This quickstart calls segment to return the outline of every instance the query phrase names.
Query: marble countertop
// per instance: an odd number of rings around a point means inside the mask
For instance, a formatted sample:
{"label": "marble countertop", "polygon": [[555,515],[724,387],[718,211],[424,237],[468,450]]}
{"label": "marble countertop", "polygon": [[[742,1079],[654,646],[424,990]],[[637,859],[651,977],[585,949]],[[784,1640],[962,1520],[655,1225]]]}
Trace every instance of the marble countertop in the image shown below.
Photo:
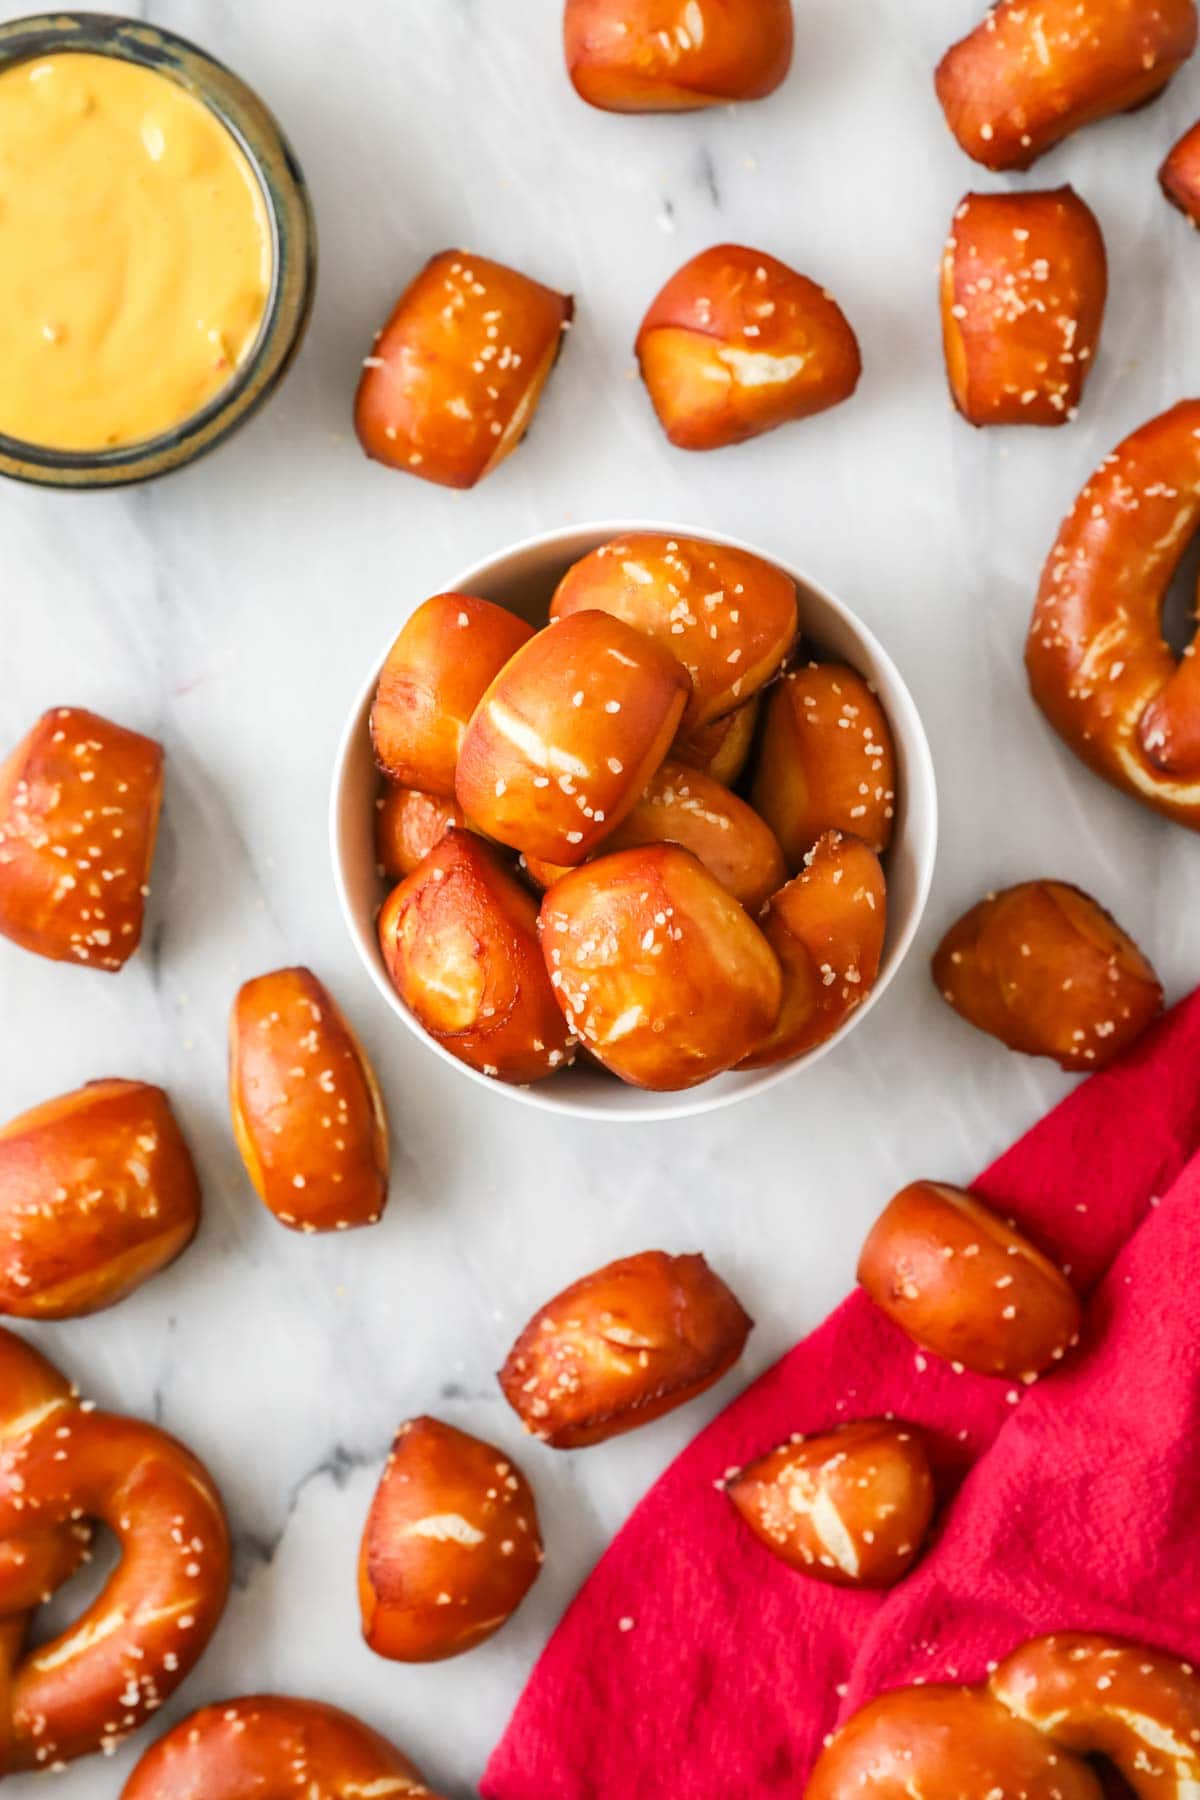
{"label": "marble countertop", "polygon": [[[953,207],[965,189],[1006,185],[965,160],[945,128],[930,85],[937,55],[977,17],[976,0],[798,0],[797,59],[786,86],[768,102],[686,118],[615,119],[582,106],[560,67],[558,0],[290,0],[286,9],[216,0],[154,0],[142,13],[199,41],[257,85],[290,132],[313,188],[322,241],[321,292],[303,356],[276,401],[220,453],[156,487],[98,497],[0,490],[0,744],[15,742],[48,704],[86,704],[164,740],[170,775],[145,950],[118,979],[42,962],[0,941],[0,1104],[4,1117],[100,1074],[148,1078],[168,1086],[202,1168],[207,1215],[198,1242],[175,1267],[103,1317],[36,1331],[37,1341],[104,1404],[160,1419],[202,1455],[222,1486],[237,1533],[237,1585],[223,1627],[163,1722],[209,1699],[270,1687],[346,1704],[395,1737],[449,1795],[468,1796],[560,1609],[640,1495],[692,1432],[842,1296],[866,1225],[897,1186],[919,1174],[964,1181],[1070,1085],[1054,1068],[1013,1057],[960,1023],[934,994],[926,959],[944,924],[986,889],[1027,875],[1058,874],[1094,891],[1149,950],[1173,999],[1194,980],[1195,843],[1093,779],[1048,733],[1026,695],[1020,656],[1032,591],[1059,520],[1094,463],[1121,435],[1193,387],[1200,243],[1158,194],[1156,164],[1200,108],[1200,60],[1147,112],[1088,131],[1046,158],[1024,185],[1074,183],[1100,216],[1111,255],[1111,301],[1101,353],[1078,422],[1059,432],[969,430],[948,405],[936,313],[936,262]],[[944,809],[939,869],[923,932],[905,969],[860,1033],[791,1084],[708,1119],[606,1128],[544,1116],[464,1083],[391,1020],[357,962],[337,913],[326,842],[327,788],[336,738],[364,670],[413,605],[469,561],[533,531],[593,517],[658,515],[733,532],[797,562],[861,613],[894,655],[925,713]],[[575,292],[578,320],[527,445],[475,493],[452,494],[366,464],[348,424],[359,361],[400,287],[430,252],[460,242]],[[515,1451],[535,1484],[549,1548],[543,1577],[511,1626],[467,1659],[421,1670],[377,1661],[360,1642],[353,1572],[362,1521],[395,1426],[426,1409]],[[743,1365],[705,1400],[627,1440],[566,1457],[525,1442],[491,1375],[538,1302],[592,1266],[650,1245],[704,1250],[759,1321]],[[250,1192],[227,1126],[223,1065],[229,1000],[246,977],[295,960],[311,963],[343,1001],[380,1069],[395,1135],[392,1203],[380,1227],[333,1240],[296,1239],[276,1225]],[[729,236],[771,250],[832,288],[860,335],[866,374],[850,404],[738,450],[691,458],[665,444],[634,374],[630,343],[646,302],[685,256]],[[62,1800],[113,1800],[146,1739],[57,1779]]]}

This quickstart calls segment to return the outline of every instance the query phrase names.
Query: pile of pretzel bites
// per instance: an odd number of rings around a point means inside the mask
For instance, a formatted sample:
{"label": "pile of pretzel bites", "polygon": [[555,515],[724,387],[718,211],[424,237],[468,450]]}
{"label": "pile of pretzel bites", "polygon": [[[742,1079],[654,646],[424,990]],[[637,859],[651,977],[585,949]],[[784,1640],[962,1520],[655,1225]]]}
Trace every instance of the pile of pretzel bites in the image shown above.
{"label": "pile of pretzel bites", "polygon": [[[396,988],[429,1032],[474,1068],[510,1083],[542,1080],[584,1053],[624,1081],[666,1089],[813,1049],[869,991],[882,948],[896,773],[888,721],[861,674],[801,653],[794,583],[762,560],[706,541],[640,535],[603,545],[565,574],[542,632],[476,596],[437,594],[410,617],[386,662],[373,708],[383,953]],[[220,1621],[231,1575],[227,1518],[207,1471],[160,1427],[96,1410],[23,1338],[0,1330],[0,1777],[115,1749],[185,1680]],[[1165,592],[1200,519],[1200,401],[1185,400],[1126,439],[1088,482],[1050,551],[1026,648],[1032,693],[1054,727],[1096,773],[1177,823],[1200,827],[1200,681],[1193,647],[1176,657],[1160,627]],[[871,1703],[829,1744],[810,1780],[810,1800],[873,1794],[913,1800],[1095,1800],[1090,1757],[1105,1757],[1140,1796],[1200,1794],[1200,1687],[1191,1669],[1151,1649],[1071,1633],[1021,1646],[975,1687],[902,1690]],[[200,1221],[200,1183],[165,1093],[144,1083],[109,1078],[46,1102],[0,1129],[0,1312],[37,1324],[114,1305],[185,1251]],[[139,947],[162,792],[161,746],[94,713],[60,706],[37,722],[0,770],[0,932],[30,953],[114,974]],[[365,362],[355,422],[370,457],[428,480],[469,488],[519,446],[572,319],[573,301],[497,263],[453,250],[434,257],[407,288]],[[538,1575],[544,1554],[533,1488],[505,1453],[428,1416],[401,1426],[364,1523],[358,1572],[363,1635],[378,1655],[408,1663],[463,1654],[504,1626]],[[1017,188],[964,197],[942,256],[941,310],[949,388],[966,421],[1063,427],[1075,417],[1100,340],[1107,274],[1101,225],[1078,194]],[[713,1385],[740,1357],[752,1320],[704,1257],[649,1250],[588,1274],[533,1312],[498,1377],[504,1397],[540,1446],[577,1450],[649,1423]],[[695,452],[728,446],[848,400],[861,370],[853,329],[822,287],[756,248],[723,244],[689,261],[650,304],[635,346],[649,397],[671,443]],[[375,1225],[388,1199],[389,1135],[374,1073],[334,998],[307,968],[265,972],[232,997],[229,1074],[233,1131],[255,1191],[284,1228],[313,1234]],[[1196,45],[1195,0],[1003,0],[938,66],[936,93],[961,148],[989,169],[1020,171],[1076,128],[1154,100]],[[869,1296],[923,1351],[1022,1389],[1072,1357],[1081,1305],[1065,1273],[969,1192],[918,1180],[894,1196],[863,1247],[858,1277]],[[1139,949],[1090,896],[1051,879],[989,895],[949,928],[933,960],[937,987],[967,1020],[1019,1051],[1091,1071],[1120,1055],[1161,1010],[1162,987]],[[894,1419],[863,1419],[770,1448],[723,1484],[747,1532],[804,1580],[877,1588],[903,1580],[926,1546],[939,1503],[920,1431]],[[793,53],[791,0],[566,0],[565,60],[582,100],[611,112],[680,111],[765,97],[784,80]],[[432,1793],[400,1752],[355,1719],[317,1702],[260,1695],[197,1712],[147,1751],[124,1800],[339,1800]],[[122,1557],[80,1619],[47,1644],[30,1633],[35,1611],[88,1559],[95,1525],[115,1533]],[[1166,197],[1200,223],[1200,124],[1164,157]]]}

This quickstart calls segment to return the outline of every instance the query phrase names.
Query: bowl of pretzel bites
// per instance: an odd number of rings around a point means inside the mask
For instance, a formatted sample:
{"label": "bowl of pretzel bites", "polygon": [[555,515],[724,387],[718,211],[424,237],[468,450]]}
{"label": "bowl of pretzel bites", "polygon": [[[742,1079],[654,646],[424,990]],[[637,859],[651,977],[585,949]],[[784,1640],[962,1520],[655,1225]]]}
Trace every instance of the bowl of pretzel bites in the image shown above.
{"label": "bowl of pretzel bites", "polygon": [[353,706],[338,753],[330,808],[334,873],[348,929],[381,995],[403,1023],[471,1079],[551,1111],[643,1121],[694,1114],[762,1091],[831,1047],[860,1021],[894,976],[910,945],[927,899],[936,846],[936,791],[927,741],[913,699],[883,647],[846,607],[797,570],[734,539],[672,526],[616,522],[566,528],[523,542],[469,569],[397,619]]}

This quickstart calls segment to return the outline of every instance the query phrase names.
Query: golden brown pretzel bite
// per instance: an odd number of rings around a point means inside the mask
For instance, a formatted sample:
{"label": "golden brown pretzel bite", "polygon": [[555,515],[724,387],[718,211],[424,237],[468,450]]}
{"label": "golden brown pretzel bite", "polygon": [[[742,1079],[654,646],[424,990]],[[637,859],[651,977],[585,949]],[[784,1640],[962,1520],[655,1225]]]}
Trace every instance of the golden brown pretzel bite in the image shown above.
{"label": "golden brown pretzel bite", "polygon": [[656,1249],[619,1260],[573,1283],[535,1314],[515,1342],[498,1377],[504,1395],[530,1433],[556,1449],[573,1449],[593,1445],[637,1428],[690,1401],[718,1381],[739,1358],[753,1323],[733,1294],[700,1255],[673,1256]]}
{"label": "golden brown pretzel bite", "polygon": [[87,1409],[51,1366],[13,1334],[0,1330],[0,1543],[66,1533],[79,1521],[101,1520],[117,1535],[123,1555],[103,1589],[74,1625],[48,1643],[23,1651],[29,1596],[19,1572],[11,1589],[4,1559],[0,1557],[0,1686],[8,1689],[12,1733],[0,1774],[57,1765],[116,1745],[168,1699],[202,1653],[226,1603],[230,1563],[228,1534],[219,1497],[206,1471],[180,1444],[152,1425]]}
{"label": "golden brown pretzel bite", "polygon": [[456,788],[459,805],[487,835],[535,857],[566,865],[576,865],[622,821],[662,762],[679,725],[690,689],[685,671],[667,650],[605,611],[588,611],[568,618],[536,635],[510,660],[481,698],[462,741]]}
{"label": "golden brown pretzel bite", "polygon": [[894,1690],[869,1703],[840,1728],[820,1756],[805,1790],[804,1800],[1004,1800],[1101,1800],[1102,1788],[1089,1767],[1009,1712],[983,1689],[929,1685]]}
{"label": "golden brown pretzel bite", "polygon": [[379,872],[396,882],[413,873],[430,851],[437,847],[450,829],[468,827],[465,815],[453,800],[394,783],[385,783],[384,791],[376,802],[375,846]]}
{"label": "golden brown pretzel bite", "polygon": [[401,296],[365,361],[355,403],[355,427],[364,451],[371,459],[439,484],[470,489],[515,450],[528,429],[573,313],[573,301],[510,268],[458,249],[434,256]]}
{"label": "golden brown pretzel bite", "polygon": [[1172,576],[1200,522],[1200,400],[1186,400],[1137,429],[1107,457],[1082,490],[1044,567],[1026,646],[1026,665],[1033,696],[1055,729],[1080,758],[1112,784],[1193,829],[1200,829],[1200,662],[1193,642],[1180,660],[1163,639],[1159,617]]}
{"label": "golden brown pretzel bite", "polygon": [[0,768],[0,931],[20,946],[52,960],[71,961],[112,972],[121,969],[139,944],[163,786],[163,751],[157,743],[83,709],[62,707],[46,712]]}
{"label": "golden brown pretzel bite", "polygon": [[761,695],[755,695],[752,699],[718,719],[676,740],[671,753],[675,759],[701,771],[730,788],[739,780],[749,758],[760,709]]}
{"label": "golden brown pretzel bite", "polygon": [[917,1180],[893,1197],[869,1234],[860,1255],[857,1278],[869,1296],[916,1344],[957,1365],[984,1374],[1030,1382],[1060,1359],[1077,1340],[1081,1318],[1080,1301],[1062,1272],[1013,1226],[967,1192],[942,1183]]}
{"label": "golden brown pretzel bite", "polygon": [[887,849],[894,828],[897,782],[895,749],[889,722],[872,688],[856,671],[840,663],[812,664],[789,672],[766,697],[759,755],[751,791],[752,804],[773,829],[794,874],[820,835],[833,829],[862,838],[878,854]]}
{"label": "golden brown pretzel bite", "polygon": [[783,976],[783,999],[776,1025],[739,1066],[749,1068],[764,1066],[806,1053],[830,1037],[870,994],[878,975],[886,929],[887,905],[883,872],[876,854],[859,840],[830,831],[817,840],[799,875],[776,893],[759,919],[760,928],[779,959]]}
{"label": "golden brown pretzel bite", "polygon": [[377,764],[390,781],[453,801],[459,752],[468,723],[484,692],[510,658],[533,636],[533,629],[517,615],[486,600],[453,593],[436,595],[419,606],[403,627],[385,660],[371,712],[370,729]]}
{"label": "golden brown pretzel bite", "polygon": [[484,843],[471,832],[455,830],[427,857],[416,872],[393,890],[379,916],[380,946],[392,985],[425,1029],[452,1054],[485,1074],[510,1082],[525,1083],[545,1078],[571,1062],[574,1045],[552,991],[538,942],[536,902]]}
{"label": "golden brown pretzel bite", "polygon": [[114,1304],[175,1259],[193,1238],[200,1218],[200,1188],[190,1154],[162,1089],[137,1082],[104,1079],[35,1107],[0,1129],[0,1312],[20,1317],[59,1319],[91,1313]]}
{"label": "golden brown pretzel bite", "polygon": [[1156,974],[1135,943],[1094,900],[1070,884],[1052,881],[1026,882],[985,898],[952,925],[934,954],[933,981],[950,1005],[972,1024],[1019,1052],[1052,1057],[1065,1069],[1087,1071],[1105,1066],[1124,1052],[1162,1010],[1163,993]]}
{"label": "golden brown pretzel bite", "polygon": [[689,852],[670,844],[608,854],[568,874],[546,893],[539,916],[539,931],[550,979],[571,1030],[603,1065],[632,1085],[666,1092],[690,1087],[736,1064],[762,1040],[779,1014],[783,979],[775,953],[746,913]]}
{"label": "golden brown pretzel bite", "polygon": [[679,448],[698,451],[724,447],[825,410],[850,397],[861,375],[861,358],[855,334],[832,296],[822,287],[764,252],[724,243],[701,253],[682,267],[661,290],[642,321],[634,349],[652,402],[669,440]]}
{"label": "golden brown pretzel bite", "polygon": [[1196,45],[1197,23],[1194,0],[1033,0],[1031,0],[998,0],[981,23],[947,52],[936,70],[936,89],[949,126],[966,154],[991,169],[1025,169],[1054,144],[1092,121],[1141,106],[1160,93]]}
{"label": "golden brown pretzel bite", "polygon": [[1200,224],[1200,120],[1177,141],[1160,167],[1158,177],[1163,193],[1169,201],[1185,214],[1193,226]]}
{"label": "golden brown pretzel bite", "polygon": [[684,111],[767,96],[782,83],[790,66],[793,44],[792,0],[661,0],[565,0],[564,45],[568,73],[579,95],[595,107],[616,112]]}
{"label": "golden brown pretzel bite", "polygon": [[441,1660],[468,1651],[498,1630],[518,1607],[539,1572],[543,1554],[534,1497],[522,1472],[498,1449],[428,1416],[401,1426],[368,1515],[360,1552],[359,1589],[364,1637],[372,1650],[389,1659],[410,1662]]}
{"label": "golden brown pretzel bite", "polygon": [[121,1800],[312,1800],[439,1800],[411,1763],[390,1742],[348,1713],[315,1701],[257,1694],[212,1705],[185,1718],[145,1753],[122,1791]]}
{"label": "golden brown pretzel bite", "polygon": [[1135,1794],[1149,1800],[1191,1800],[1200,1788],[1200,1685],[1191,1666],[1154,1649],[1093,1634],[1059,1633],[1024,1644],[997,1667],[989,1682],[990,1692],[1015,1715],[1046,1733],[1055,1743],[1082,1756],[1103,1755],[1121,1773]]}
{"label": "golden brown pretzel bite", "polygon": [[885,1588],[901,1580],[921,1551],[934,1511],[935,1493],[921,1433],[886,1418],[853,1422],[823,1434],[794,1438],[725,1480],[726,1491],[746,1524],[773,1554],[798,1571],[838,1586]]}
{"label": "golden brown pretzel bite", "polygon": [[573,566],[562,579],[551,604],[551,618],[560,619],[585,609],[601,608],[652,637],[685,666],[694,689],[682,726],[686,735],[743,704],[779,670],[798,631],[795,583],[778,568],[749,553],[694,538],[670,538],[654,533],[632,533],[598,548]]}
{"label": "golden brown pretzel bite", "polygon": [[1107,291],[1107,263],[1103,237],[1094,214],[1069,186],[1046,192],[966,195],[957,209],[943,255],[941,275],[941,315],[946,364],[953,399],[961,415],[975,426],[997,424],[1062,425],[1075,415],[1099,338]]}
{"label": "golden brown pretzel bite", "polygon": [[291,1229],[307,1232],[341,1230],[377,1222],[387,1201],[388,1145],[386,1118],[376,1079],[360,1044],[325,986],[305,967],[267,973],[244,984],[236,998],[230,1020],[229,1082],[233,1131],[254,1188],[275,1217]]}

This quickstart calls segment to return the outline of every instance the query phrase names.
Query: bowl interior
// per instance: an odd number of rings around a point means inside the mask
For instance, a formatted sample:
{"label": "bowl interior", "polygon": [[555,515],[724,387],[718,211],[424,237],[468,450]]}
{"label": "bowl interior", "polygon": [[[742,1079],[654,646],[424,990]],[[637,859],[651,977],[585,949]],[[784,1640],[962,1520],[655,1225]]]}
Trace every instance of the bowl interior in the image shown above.
{"label": "bowl interior", "polygon": [[[602,1119],[644,1121],[692,1115],[732,1103],[793,1076],[831,1048],[864,1019],[892,979],[912,941],[928,895],[936,848],[936,792],[929,748],[916,707],[895,666],[871,633],[840,603],[780,557],[768,557],[798,582],[801,628],[808,645],[823,658],[846,660],[874,684],[891,725],[896,745],[899,785],[895,836],[885,859],[888,888],[888,923],[880,975],[870,997],[825,1044],[803,1058],[768,1069],[728,1073],[678,1095],[641,1092],[591,1068],[577,1067],[526,1089],[498,1083],[472,1071],[428,1037],[391,988],[377,942],[374,920],[386,891],[376,869],[373,839],[377,778],[368,733],[368,717],[382,661],[404,619],[398,615],[353,709],[340,746],[331,799],[331,830],[335,878],[346,921],[364,963],[388,1005],[435,1052],[466,1077],[514,1099],[547,1110]],[[724,534],[680,526],[620,522],[568,528],[530,540],[465,570],[445,586],[502,604],[538,626],[545,624],[554,588],[569,566],[597,546],[630,529],[707,538],[761,555],[765,553]]]}

